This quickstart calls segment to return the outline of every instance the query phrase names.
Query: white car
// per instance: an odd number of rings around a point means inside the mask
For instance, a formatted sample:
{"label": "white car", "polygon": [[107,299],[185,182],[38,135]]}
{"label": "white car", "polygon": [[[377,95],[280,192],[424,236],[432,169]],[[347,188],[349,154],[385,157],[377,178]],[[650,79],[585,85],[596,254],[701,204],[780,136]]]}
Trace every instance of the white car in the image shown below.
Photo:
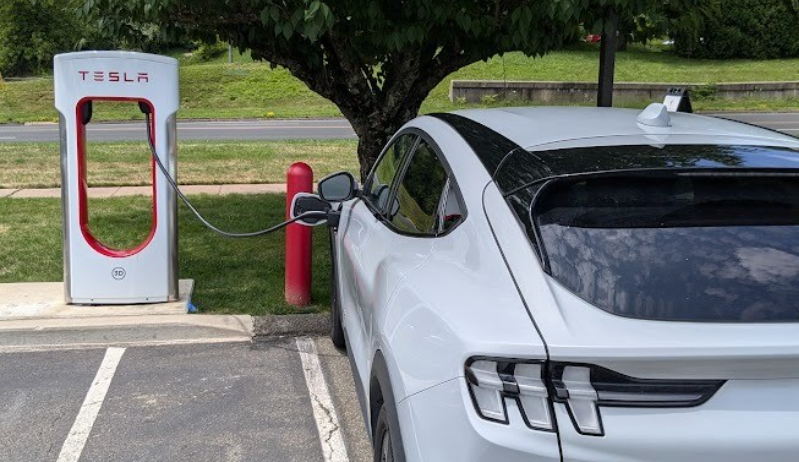
{"label": "white car", "polygon": [[411,121],[394,136],[362,188],[345,172],[321,181],[320,196],[329,203],[340,203],[327,216],[333,231],[334,285],[331,334],[337,346],[347,347],[376,461],[738,462],[799,461],[799,139],[727,120],[668,111],[657,103],[644,111],[591,108],[528,108],[479,110],[424,116]]}

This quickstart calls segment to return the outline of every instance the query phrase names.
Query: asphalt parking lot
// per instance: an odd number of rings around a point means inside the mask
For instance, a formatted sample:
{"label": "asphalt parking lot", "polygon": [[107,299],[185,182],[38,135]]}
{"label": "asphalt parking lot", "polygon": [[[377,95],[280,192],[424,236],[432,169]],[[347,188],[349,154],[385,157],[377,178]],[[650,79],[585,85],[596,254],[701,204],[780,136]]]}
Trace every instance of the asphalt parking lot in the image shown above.
{"label": "asphalt parking lot", "polygon": [[345,462],[371,460],[370,448],[357,400],[348,361],[327,339],[302,337],[276,339],[263,342],[242,342],[0,353],[0,462],[116,462],[327,461]]}

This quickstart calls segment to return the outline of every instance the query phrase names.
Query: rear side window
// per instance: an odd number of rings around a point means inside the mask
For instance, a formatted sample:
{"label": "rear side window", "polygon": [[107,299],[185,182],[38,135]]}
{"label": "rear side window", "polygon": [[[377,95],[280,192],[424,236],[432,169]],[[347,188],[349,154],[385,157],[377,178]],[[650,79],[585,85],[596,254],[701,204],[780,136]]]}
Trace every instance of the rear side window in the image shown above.
{"label": "rear side window", "polygon": [[440,206],[438,221],[438,233],[445,233],[461,222],[464,218],[457,191],[451,178],[447,182]]}
{"label": "rear side window", "polygon": [[406,134],[398,136],[386,150],[377,163],[369,179],[365,188],[365,199],[371,203],[374,207],[383,212],[386,211],[386,206],[390,193],[390,189],[394,179],[397,175],[405,158],[413,148],[418,137],[412,134]]}
{"label": "rear side window", "polygon": [[393,226],[402,232],[414,234],[437,234],[439,229],[439,213],[442,200],[448,180],[447,172],[430,145],[421,140],[397,189],[393,202],[391,211],[388,215]]}
{"label": "rear side window", "polygon": [[542,190],[531,213],[537,225],[542,247],[551,276],[568,289],[599,308],[617,315],[652,320],[724,322],[799,322],[799,179],[794,177],[722,176],[678,176],[649,178],[610,178],[597,177],[576,182],[557,182]]}

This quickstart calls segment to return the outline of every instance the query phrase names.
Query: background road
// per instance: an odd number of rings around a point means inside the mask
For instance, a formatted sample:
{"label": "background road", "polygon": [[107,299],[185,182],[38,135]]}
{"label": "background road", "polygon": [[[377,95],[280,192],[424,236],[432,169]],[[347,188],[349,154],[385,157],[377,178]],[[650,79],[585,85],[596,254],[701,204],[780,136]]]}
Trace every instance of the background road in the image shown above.
{"label": "background road", "polygon": [[[178,123],[178,140],[279,140],[302,139],[356,139],[355,133],[346,119],[309,119],[305,120],[248,120],[226,121],[184,121]],[[145,140],[144,122],[127,123],[91,123],[88,127],[88,136],[91,141]],[[59,128],[57,124],[36,124],[32,125],[0,125],[0,141],[45,141],[54,142],[59,140]]]}
{"label": "background road", "polygon": [[[299,139],[355,139],[356,136],[349,123],[344,119],[308,119],[306,120],[249,120],[227,121],[186,121],[178,123],[178,135],[180,140],[276,140]],[[721,116],[785,132],[799,137],[799,113],[726,113]],[[0,125],[0,141],[58,141],[58,126],[54,124],[38,124],[34,125]],[[90,124],[88,131],[90,139],[94,141],[140,140],[145,137],[143,122],[124,123]]]}

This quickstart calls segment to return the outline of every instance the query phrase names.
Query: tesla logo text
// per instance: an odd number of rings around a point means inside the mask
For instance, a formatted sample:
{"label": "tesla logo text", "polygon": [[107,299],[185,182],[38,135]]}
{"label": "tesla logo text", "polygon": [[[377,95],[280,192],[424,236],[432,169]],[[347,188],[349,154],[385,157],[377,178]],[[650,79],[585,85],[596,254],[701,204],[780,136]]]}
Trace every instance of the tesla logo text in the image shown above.
{"label": "tesla logo text", "polygon": [[146,72],[130,72],[108,71],[78,71],[82,81],[92,80],[96,82],[109,82],[132,83],[149,83],[149,74]]}

